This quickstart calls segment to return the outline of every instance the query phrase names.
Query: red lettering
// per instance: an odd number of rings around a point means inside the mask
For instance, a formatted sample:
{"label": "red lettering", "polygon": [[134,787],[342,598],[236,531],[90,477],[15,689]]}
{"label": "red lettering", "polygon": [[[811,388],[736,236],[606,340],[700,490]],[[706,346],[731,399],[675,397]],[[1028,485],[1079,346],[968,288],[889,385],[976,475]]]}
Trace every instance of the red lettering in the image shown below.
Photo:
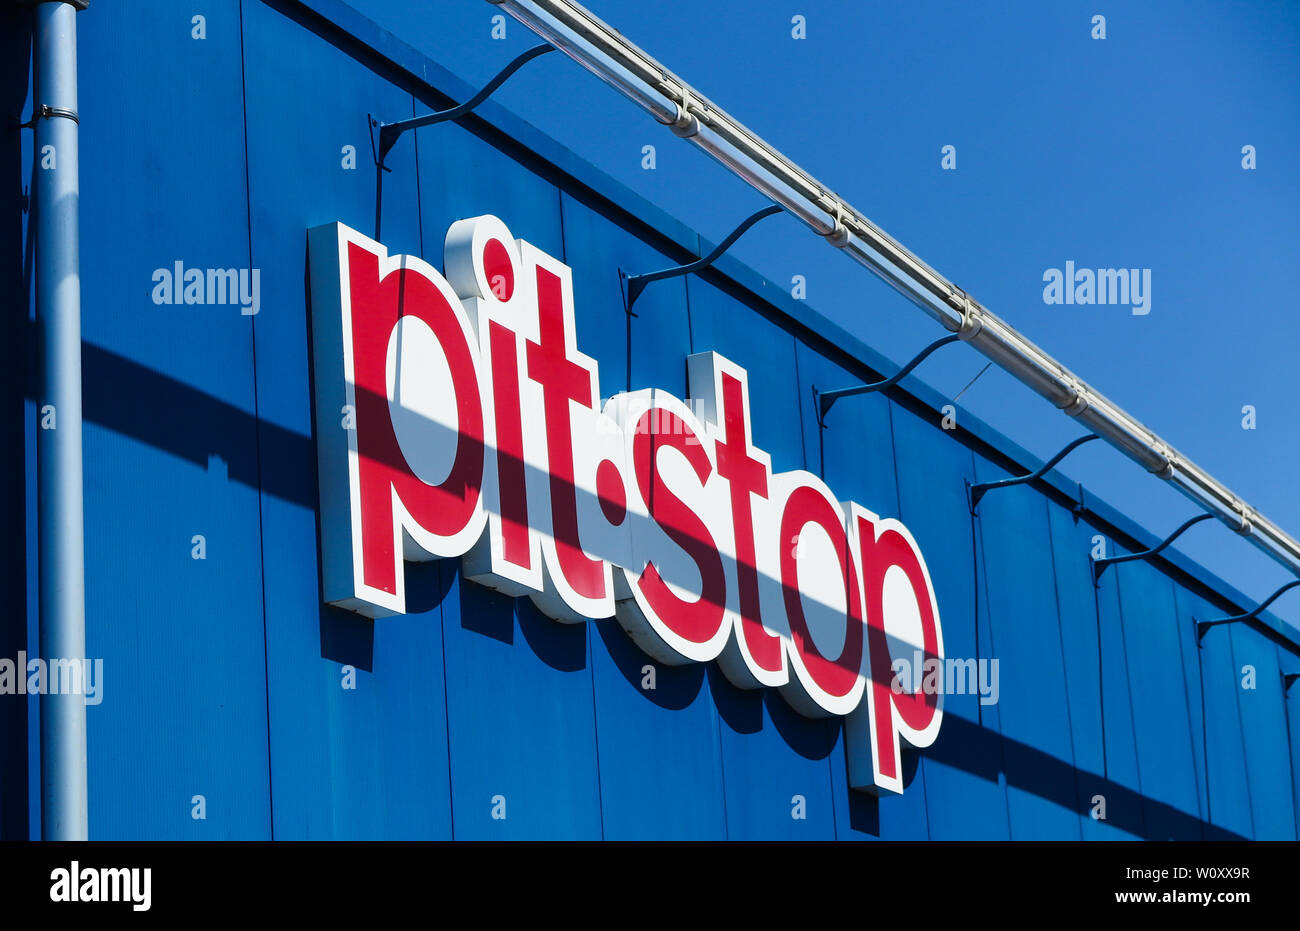
{"label": "red lettering", "polygon": [[[938,713],[939,695],[923,692],[895,694],[893,690],[893,660],[886,629],[884,594],[886,574],[895,566],[905,573],[920,613],[923,641],[921,645],[924,661],[942,658],[938,620],[933,608],[933,596],[918,554],[909,540],[897,530],[888,527],[877,536],[877,526],[860,516],[858,522],[864,585],[868,598],[867,611],[868,643],[875,718],[872,731],[876,747],[876,765],[879,774],[889,780],[899,780],[900,774],[897,753],[899,731],[895,728],[894,713],[898,715],[904,733],[926,731]],[[913,670],[913,678],[919,682],[924,670]]]}
{"label": "red lettering", "polygon": [[499,493],[503,559],[515,565],[528,569],[531,563],[522,423],[520,415],[516,335],[498,321],[491,321],[489,328],[492,363],[494,406],[496,433]]}
{"label": "red lettering", "polygon": [[763,462],[753,457],[746,442],[748,416],[741,382],[732,375],[724,373],[720,415],[725,431],[725,440],[716,444],[718,473],[728,481],[733,519],[741,631],[753,662],[765,671],[777,673],[782,669],[782,644],[779,636],[769,633],[761,622],[755,547],[752,497],[768,498],[768,474]]}
{"label": "red lettering", "polygon": [[579,541],[570,402],[592,407],[589,371],[569,359],[566,355],[564,306],[560,279],[549,270],[537,268],[537,281],[540,341],[527,343],[528,376],[542,386],[547,442],[553,537],[560,570],[573,590],[584,598],[599,599],[606,595],[602,560],[586,556]]}
{"label": "red lettering", "polygon": [[862,666],[863,630],[857,574],[850,558],[844,524],[831,503],[814,487],[802,484],[792,492],[786,501],[781,522],[781,541],[796,541],[808,524],[817,524],[826,532],[835,548],[846,597],[846,633],[840,656],[834,659],[822,656],[812,639],[804,612],[799,583],[799,564],[796,545],[783,545],[781,551],[781,573],[784,601],[793,643],[803,666],[816,687],[833,699],[850,695],[858,682]]}
{"label": "red lettering", "polygon": [[658,453],[665,448],[675,449],[685,456],[701,483],[706,483],[713,468],[698,436],[673,412],[660,409],[657,418],[652,408],[640,417],[633,443],[634,468],[642,497],[649,507],[651,515],[669,537],[691,557],[699,569],[702,585],[700,597],[694,601],[685,601],[672,592],[663,580],[653,562],[648,562],[637,584],[651,608],[668,628],[685,639],[697,643],[706,643],[716,636],[725,618],[726,582],[720,553],[704,521],[670,490],[658,471]]}
{"label": "red lettering", "polygon": [[[397,269],[379,280],[377,255],[352,242],[348,247],[355,382],[358,461],[365,584],[388,593],[396,593],[401,554],[395,551],[397,536],[394,523],[393,490],[418,527],[437,537],[453,537],[468,525],[478,505],[484,458],[483,416],[473,353],[454,311],[439,288],[425,276],[409,268]],[[424,322],[433,331],[444,353],[453,380],[459,429],[454,463],[447,478],[436,487],[420,480],[412,471],[398,444],[389,414],[386,372],[389,338],[400,317],[410,315]]]}

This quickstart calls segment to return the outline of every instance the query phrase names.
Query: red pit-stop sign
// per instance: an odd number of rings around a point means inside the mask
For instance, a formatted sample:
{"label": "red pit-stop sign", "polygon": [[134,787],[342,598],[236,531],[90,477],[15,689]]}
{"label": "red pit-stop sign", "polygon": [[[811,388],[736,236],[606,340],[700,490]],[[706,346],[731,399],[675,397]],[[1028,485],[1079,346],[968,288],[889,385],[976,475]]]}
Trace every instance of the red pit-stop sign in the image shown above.
{"label": "red pit-stop sign", "polygon": [[444,274],[414,256],[389,256],[386,247],[337,222],[309,231],[324,590],[324,601],[373,618],[405,613],[404,562],[461,556],[466,577],[512,596],[529,596],[548,616],[567,624],[614,616],[643,651],[669,665],[717,660],[727,678],[740,688],[775,687],[803,716],[845,716],[850,784],[872,792],[902,793],[901,746],[929,747],[942,724],[942,690],[894,688],[895,658],[942,660],[944,651],[938,607],[926,562],[906,526],[851,502],[840,502],[820,478],[803,470],[773,473],[769,455],[753,444],[747,372],[713,351],[687,358],[690,404],[656,388],[618,394],[601,404],[597,362],[577,347],[570,267],[513,235],[496,216],[456,221],[445,236]]}

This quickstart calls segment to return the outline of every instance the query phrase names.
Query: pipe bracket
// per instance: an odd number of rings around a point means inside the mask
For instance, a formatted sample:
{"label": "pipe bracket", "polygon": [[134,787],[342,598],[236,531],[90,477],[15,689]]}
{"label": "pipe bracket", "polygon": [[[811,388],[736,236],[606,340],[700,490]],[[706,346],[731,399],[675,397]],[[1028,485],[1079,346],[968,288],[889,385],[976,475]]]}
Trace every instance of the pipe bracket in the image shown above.
{"label": "pipe bracket", "polygon": [[743,221],[712,251],[706,256],[686,264],[654,272],[631,275],[620,271],[620,276],[627,284],[625,308],[632,316],[631,308],[647,285],[654,281],[701,271],[709,267],[730,248],[746,232],[755,224],[765,218],[783,212],[783,207],[773,204],[758,211]]}
{"label": "pipe bracket", "polygon": [[963,342],[968,342],[975,338],[981,331],[983,327],[983,321],[981,316],[978,312],[976,303],[971,299],[968,293],[961,291],[962,303],[961,320],[956,333]]}
{"label": "pipe bracket", "polygon": [[1243,502],[1239,502],[1239,507],[1236,511],[1240,518],[1242,525],[1238,528],[1234,528],[1235,532],[1243,536],[1249,536],[1253,531],[1254,523],[1254,519],[1257,515],[1254,509]]}
{"label": "pipe bracket", "polygon": [[683,88],[681,101],[675,102],[677,109],[677,115],[673,122],[668,124],[671,131],[680,138],[688,139],[695,136],[699,133],[701,126],[698,116],[691,112],[691,98],[689,89]]}
{"label": "pipe bracket", "polygon": [[20,128],[33,128],[39,119],[60,118],[71,119],[74,123],[79,124],[79,118],[76,111],[66,108],[54,107],[44,104],[34,106],[32,118],[27,122],[20,124]]}
{"label": "pipe bracket", "polygon": [[1068,454],[1081,445],[1100,438],[1096,433],[1090,433],[1073,440],[1036,470],[1025,475],[994,481],[968,484],[968,491],[970,511],[972,515],[977,514],[979,502],[986,493],[992,490],[1024,484],[1040,479],[1058,465]]}
{"label": "pipe bracket", "polygon": [[510,77],[527,63],[540,56],[556,50],[555,46],[545,43],[534,47],[521,54],[509,63],[467,101],[443,110],[390,123],[382,123],[370,117],[371,129],[378,128],[377,167],[386,170],[385,161],[388,154],[404,132],[460,118],[474,110],[489,97]]}
{"label": "pipe bracket", "polygon": [[825,419],[832,405],[840,398],[883,390],[891,388],[907,375],[936,350],[959,340],[959,334],[950,334],[930,344],[923,349],[892,376],[875,382],[829,391],[818,391],[814,385],[815,402],[819,425],[825,429]]}
{"label": "pipe bracket", "polygon": [[1216,626],[1256,620],[1260,614],[1282,595],[1293,588],[1300,587],[1300,578],[1284,584],[1253,609],[1241,614],[1204,621],[1197,621],[1197,631],[1198,643],[1203,639],[1207,631]]}
{"label": "pipe bracket", "polygon": [[843,248],[848,245],[850,237],[849,231],[843,221],[844,206],[837,198],[834,202],[833,216],[834,220],[834,226],[830,233],[824,234],[824,238],[833,246],[837,248]]}
{"label": "pipe bracket", "polygon": [[1098,585],[1100,577],[1109,565],[1129,561],[1145,559],[1158,554],[1173,543],[1178,537],[1191,527],[1206,520],[1212,519],[1215,515],[1205,512],[1186,521],[1168,536],[1153,547],[1143,551],[1125,554],[1113,557],[1105,557],[1093,560],[1092,569],[1094,585]]}

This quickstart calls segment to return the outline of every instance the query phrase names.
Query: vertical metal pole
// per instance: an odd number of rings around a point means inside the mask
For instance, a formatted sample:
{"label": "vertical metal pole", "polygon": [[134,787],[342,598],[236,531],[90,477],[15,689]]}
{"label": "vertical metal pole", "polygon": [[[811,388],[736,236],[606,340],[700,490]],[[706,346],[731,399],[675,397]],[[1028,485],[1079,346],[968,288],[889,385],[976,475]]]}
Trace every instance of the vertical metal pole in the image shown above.
{"label": "vertical metal pole", "polygon": [[[40,356],[40,389],[37,414],[40,648],[43,659],[85,659],[81,345],[80,318],[76,13],[85,3],[41,2],[36,8],[35,180],[35,277]],[[44,694],[41,698],[42,837],[47,840],[86,840],[88,835],[87,790],[86,707],[84,694]]]}

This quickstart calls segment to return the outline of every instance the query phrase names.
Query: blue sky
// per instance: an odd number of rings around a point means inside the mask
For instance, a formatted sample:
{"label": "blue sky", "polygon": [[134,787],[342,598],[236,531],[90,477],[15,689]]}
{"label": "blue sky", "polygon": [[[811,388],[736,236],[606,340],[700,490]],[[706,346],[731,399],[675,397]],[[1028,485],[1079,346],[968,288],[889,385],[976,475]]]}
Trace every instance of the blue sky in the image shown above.
{"label": "blue sky", "polygon": [[[588,0],[590,9],[817,177],[911,249],[1289,531],[1300,537],[1300,498],[1295,491],[1300,431],[1291,395],[1300,337],[1300,4],[1292,2],[969,2],[849,3],[826,0]],[[715,242],[765,200],[565,57],[550,55],[526,66],[493,99]],[[912,305],[786,215],[761,223],[733,249],[737,256],[779,284],[804,274],[811,305],[899,363],[943,332]],[[350,4],[470,83],[481,84],[538,38],[511,18],[504,41],[490,37],[496,6],[474,0],[347,0]],[[1198,511],[1190,501],[1102,443],[1072,453],[1063,471],[1161,536]],[[962,405],[1044,459],[1083,430],[994,366],[960,399]],[[1150,314],[1133,316],[1128,307],[1045,305],[1043,273],[1068,261],[1079,267],[1151,269]],[[1250,596],[1262,599],[1291,575],[1216,521],[1189,530],[1177,546]],[[917,374],[951,397],[985,366],[982,355],[954,346],[925,363]],[[1277,601],[1277,614],[1300,626],[1300,594]],[[957,170],[940,168],[944,145],[956,146]],[[657,148],[656,170],[643,171],[641,149]],[[1242,430],[1243,405],[1256,408],[1256,430]],[[1257,169],[1242,169],[1244,145],[1255,146]],[[1106,16],[1106,39],[1090,37],[1096,14]],[[795,15],[805,16],[807,39],[791,38]]]}

